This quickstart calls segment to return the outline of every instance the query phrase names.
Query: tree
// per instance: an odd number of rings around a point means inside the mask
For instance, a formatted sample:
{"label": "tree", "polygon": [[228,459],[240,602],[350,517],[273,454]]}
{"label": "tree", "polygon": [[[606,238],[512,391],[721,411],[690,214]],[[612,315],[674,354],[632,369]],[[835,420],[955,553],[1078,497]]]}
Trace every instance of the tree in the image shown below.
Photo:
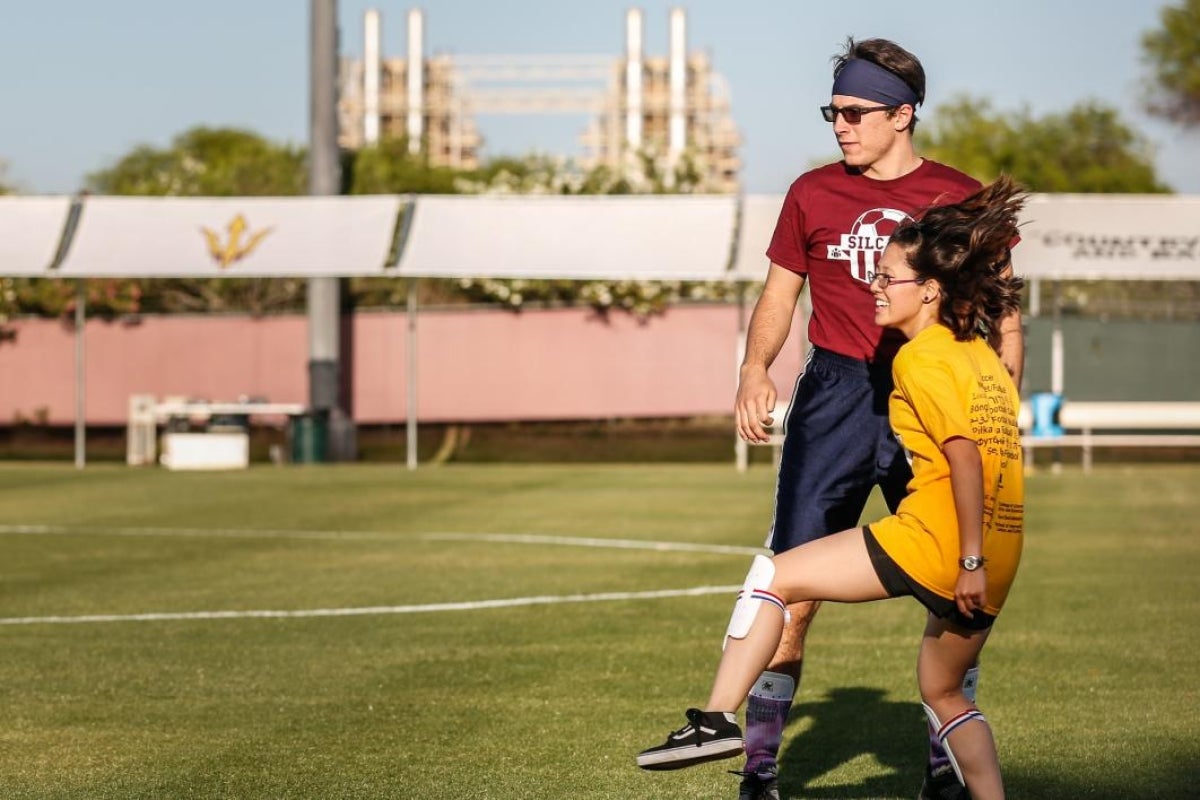
{"label": "tree", "polygon": [[306,154],[302,148],[274,144],[252,132],[237,129],[196,127],[177,136],[165,150],[145,145],[139,146],[108,168],[88,175],[87,183],[90,190],[101,194],[157,196],[288,196],[305,194],[307,186]]}
{"label": "tree", "polygon": [[404,194],[413,193],[436,194],[455,194],[459,192],[457,183],[463,173],[453,168],[432,166],[426,155],[409,153],[407,137],[385,139],[376,144],[366,146],[343,158],[343,185],[348,194]]}
{"label": "tree", "polygon": [[7,183],[7,174],[8,164],[4,160],[0,160],[0,195],[4,195],[14,193],[16,189]]}
{"label": "tree", "polygon": [[1161,28],[1142,34],[1143,61],[1152,72],[1146,106],[1150,112],[1182,125],[1192,127],[1200,125],[1200,0],[1181,0],[1180,5],[1164,7],[1160,13]]}
{"label": "tree", "polygon": [[[1157,180],[1148,143],[1121,121],[1115,111],[1093,102],[1079,104],[1062,113],[1035,118],[1027,110],[1014,113],[996,112],[987,101],[964,97],[936,109],[928,129],[919,133],[921,152],[959,168],[987,183],[1003,172],[1011,175],[1035,192],[1114,192],[1155,193],[1169,191]],[[1056,287],[1065,309],[1073,313],[1141,317],[1168,316],[1189,318],[1194,315],[1200,284],[1192,282],[1063,281]]]}
{"label": "tree", "polygon": [[1126,126],[1116,111],[1096,102],[1083,102],[1065,111],[1036,118],[1027,109],[1015,112],[996,112],[988,101],[964,96],[936,109],[933,117],[917,134],[919,150],[933,158],[952,165],[987,183],[1004,172],[1036,192],[1163,193],[1171,190],[1158,180],[1153,163],[1152,147],[1146,139]]}
{"label": "tree", "polygon": [[[167,148],[160,149],[145,145],[139,146],[111,166],[87,176],[88,189],[101,194],[156,196],[291,196],[304,194],[307,189],[306,153],[302,148],[276,144],[250,131],[226,128],[195,127],[175,137]],[[241,310],[256,313],[303,308],[306,282],[298,280],[212,278],[208,279],[152,279],[122,282],[116,297],[133,296],[133,307],[124,310],[168,312]],[[132,283],[137,290],[124,285]]]}

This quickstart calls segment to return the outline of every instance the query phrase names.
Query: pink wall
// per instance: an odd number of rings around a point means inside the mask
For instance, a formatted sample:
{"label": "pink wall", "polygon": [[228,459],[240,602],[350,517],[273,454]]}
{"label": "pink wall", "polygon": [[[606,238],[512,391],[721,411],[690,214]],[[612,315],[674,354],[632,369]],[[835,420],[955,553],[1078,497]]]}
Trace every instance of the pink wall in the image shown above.
{"label": "pink wall", "polygon": [[[518,313],[486,309],[422,311],[418,324],[418,416],[423,421],[464,421],[688,416],[731,413],[738,357],[735,305],[678,307],[643,322],[620,312],[605,318],[585,309],[530,310]],[[179,395],[229,402],[243,395],[263,397],[273,402],[306,403],[307,396],[308,323],[302,314],[261,318],[237,316],[147,316],[134,323],[90,321],[86,329],[87,422],[113,426],[126,422],[130,394]],[[58,321],[20,320],[11,323],[17,339],[0,345],[0,425],[46,412],[50,424],[70,424],[74,418],[74,336],[71,328]],[[353,416],[361,423],[400,422],[407,416],[407,320],[403,312],[359,312],[352,321]],[[801,362],[800,347],[793,334],[772,371],[785,398]]]}

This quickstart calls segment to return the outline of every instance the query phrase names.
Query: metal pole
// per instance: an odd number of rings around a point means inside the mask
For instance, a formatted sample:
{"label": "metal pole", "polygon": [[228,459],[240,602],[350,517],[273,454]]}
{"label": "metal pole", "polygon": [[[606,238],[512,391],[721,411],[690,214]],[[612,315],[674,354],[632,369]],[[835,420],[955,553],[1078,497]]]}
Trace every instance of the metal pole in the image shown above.
{"label": "metal pole", "polygon": [[406,441],[407,445],[406,462],[408,470],[416,470],[418,461],[417,456],[417,343],[418,279],[409,279],[407,298],[407,322],[408,326],[407,339],[408,350],[407,367],[407,410]]}
{"label": "metal pole", "polygon": [[[735,391],[740,382],[740,366],[744,356],[747,336],[746,321],[746,285],[744,281],[739,281],[737,291],[737,327],[735,361]],[[738,472],[745,472],[748,468],[749,449],[748,444],[735,432],[735,467]]]}
{"label": "metal pole", "polygon": [[76,469],[83,469],[86,464],[86,406],[85,359],[86,281],[81,279],[76,282],[75,327],[75,384],[76,388],[75,405],[74,462]]}
{"label": "metal pole", "polygon": [[1064,392],[1064,348],[1062,324],[1062,302],[1060,282],[1054,281],[1054,309],[1051,345],[1051,392],[1061,396]]}
{"label": "metal pole", "polygon": [[[336,0],[310,0],[310,22],[311,26],[309,194],[316,196],[337,195],[340,189],[340,168],[337,138],[336,96],[338,41]],[[329,423],[326,435],[326,451],[333,460],[348,457],[346,437],[349,426],[342,406],[340,387],[339,340],[340,286],[337,278],[310,278],[308,283],[309,365],[309,404],[312,411],[326,417]]]}

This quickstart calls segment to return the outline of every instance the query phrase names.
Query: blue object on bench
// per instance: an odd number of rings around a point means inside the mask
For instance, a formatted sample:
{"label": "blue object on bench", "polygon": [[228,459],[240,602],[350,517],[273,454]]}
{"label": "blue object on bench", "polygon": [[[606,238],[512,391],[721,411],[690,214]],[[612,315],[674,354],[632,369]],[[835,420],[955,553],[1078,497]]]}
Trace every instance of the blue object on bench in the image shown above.
{"label": "blue object on bench", "polygon": [[1064,429],[1059,421],[1063,400],[1062,395],[1054,393],[1038,393],[1031,396],[1031,405],[1033,417],[1033,421],[1031,433],[1035,438],[1046,438],[1064,435]]}

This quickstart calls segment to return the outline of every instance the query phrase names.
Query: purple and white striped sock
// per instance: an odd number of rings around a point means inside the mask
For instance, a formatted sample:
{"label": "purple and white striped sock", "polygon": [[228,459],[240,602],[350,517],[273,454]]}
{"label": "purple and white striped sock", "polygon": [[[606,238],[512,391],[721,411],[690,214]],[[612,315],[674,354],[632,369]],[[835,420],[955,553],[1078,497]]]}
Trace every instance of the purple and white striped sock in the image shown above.
{"label": "purple and white striped sock", "polygon": [[750,691],[747,704],[746,717],[745,747],[747,755],[745,772],[757,772],[775,769],[784,729],[795,693],[795,681],[788,675],[768,671],[762,674]]}

